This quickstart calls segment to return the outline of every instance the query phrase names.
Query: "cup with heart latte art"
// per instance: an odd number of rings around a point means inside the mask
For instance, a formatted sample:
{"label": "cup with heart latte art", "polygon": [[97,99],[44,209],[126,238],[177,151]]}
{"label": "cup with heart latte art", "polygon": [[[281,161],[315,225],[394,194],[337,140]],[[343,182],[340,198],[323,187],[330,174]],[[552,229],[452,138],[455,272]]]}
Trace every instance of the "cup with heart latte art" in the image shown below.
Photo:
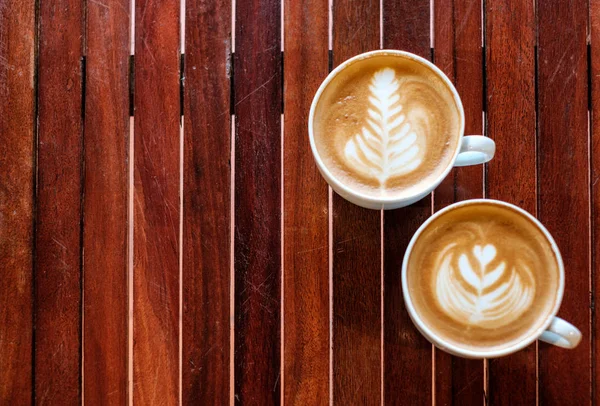
{"label": "cup with heart latte art", "polygon": [[308,125],[310,144],[317,165],[324,178],[339,195],[358,205],[373,209],[393,209],[409,205],[423,198],[438,186],[454,166],[463,166],[481,164],[491,160],[495,151],[495,143],[485,136],[464,136],[464,112],[460,97],[449,79],[435,65],[423,58],[407,52],[394,50],[378,50],[359,55],[344,62],[329,74],[316,93],[311,106]]}
{"label": "cup with heart latte art", "polygon": [[402,287],[407,310],[415,325],[428,340],[441,349],[456,355],[471,358],[489,358],[507,355],[525,347],[537,339],[565,348],[575,348],[581,339],[581,333],[576,327],[556,316],[562,299],[564,288],[564,266],[557,245],[545,227],[529,213],[511,204],[494,200],[478,199],[456,203],[436,213],[421,226],[413,237],[407,249],[402,266]]}

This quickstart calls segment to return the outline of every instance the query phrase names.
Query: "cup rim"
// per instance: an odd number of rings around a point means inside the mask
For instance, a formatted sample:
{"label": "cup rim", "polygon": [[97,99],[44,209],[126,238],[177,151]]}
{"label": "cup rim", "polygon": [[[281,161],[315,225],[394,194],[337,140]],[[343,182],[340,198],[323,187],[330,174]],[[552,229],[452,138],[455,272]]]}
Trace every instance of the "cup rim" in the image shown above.
{"label": "cup rim", "polygon": [[[558,312],[563,299],[565,279],[563,260],[559,249],[554,239],[544,225],[530,213],[519,207],[507,202],[491,199],[471,199],[452,204],[437,212],[426,220],[412,237],[406,250],[402,265],[401,281],[404,300],[407,310],[413,322],[417,328],[427,339],[440,348],[455,355],[471,358],[490,358],[501,357],[523,349],[535,341],[547,329]],[[550,244],[558,265],[559,273],[559,282],[555,297],[554,306],[538,329],[532,332],[528,336],[508,347],[497,350],[471,350],[444,341],[424,323],[416,311],[407,288],[407,270],[409,258],[416,242],[422,233],[433,221],[447,212],[462,206],[482,204],[482,203],[500,206],[516,211],[531,220],[542,232]]]}
{"label": "cup rim", "polygon": [[[452,169],[460,151],[461,141],[464,135],[465,123],[464,109],[458,92],[453,84],[443,71],[434,64],[428,60],[412,53],[405,51],[390,49],[380,49],[363,53],[355,56],[345,61],[332,70],[321,84],[318,89],[312,101],[309,114],[308,127],[310,146],[315,160],[320,170],[328,182],[333,183],[334,189],[340,191],[363,201],[375,204],[392,204],[411,200],[429,193],[439,185]],[[391,196],[374,197],[351,188],[347,186],[334,176],[320,156],[314,138],[314,132],[313,127],[316,108],[322,94],[328,85],[337,75],[341,71],[354,62],[376,56],[386,56],[384,55],[398,56],[413,60],[424,65],[436,73],[445,83],[451,92],[460,116],[459,139],[451,161],[441,174],[426,188],[414,192],[408,195],[399,197]]]}

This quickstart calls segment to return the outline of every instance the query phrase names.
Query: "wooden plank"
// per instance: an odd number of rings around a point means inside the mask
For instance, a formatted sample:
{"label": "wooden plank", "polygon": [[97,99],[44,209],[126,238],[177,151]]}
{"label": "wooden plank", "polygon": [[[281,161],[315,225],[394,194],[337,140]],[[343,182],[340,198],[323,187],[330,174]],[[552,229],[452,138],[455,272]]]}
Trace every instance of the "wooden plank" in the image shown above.
{"label": "wooden plank", "polygon": [[284,324],[284,377],[283,381],[284,403],[299,405],[328,404],[330,384],[329,379],[330,351],[329,335],[328,188],[314,163],[307,135],[308,114],[313,97],[328,72],[328,0],[311,0],[305,3],[294,0],[287,0],[285,4],[285,33],[284,158]]}
{"label": "wooden plank", "polygon": [[218,1],[207,4],[203,1],[189,0],[186,4],[186,35],[184,114],[184,124],[183,269],[183,301],[182,398],[183,404],[228,404],[230,396],[230,183],[231,132],[230,105],[231,1]]}
{"label": "wooden plank", "polygon": [[[332,213],[333,221],[332,249],[333,255],[333,383],[333,400],[339,404],[375,404],[381,402],[381,322],[381,212],[358,207],[333,193]],[[380,2],[375,0],[365,0],[355,1],[343,0],[333,2],[333,61],[336,66],[356,54],[380,48]]]}
{"label": "wooden plank", "polygon": [[0,403],[18,405],[32,403],[32,280],[33,256],[34,136],[35,132],[34,101],[35,1],[10,0],[0,3],[0,225],[0,273],[2,280],[0,287],[0,360]]}
{"label": "wooden plank", "polygon": [[281,79],[281,3],[277,0],[258,0],[254,2],[236,2],[235,49],[234,61],[235,105],[235,241],[235,348],[234,363],[235,401],[242,404],[279,404],[280,397],[281,237],[281,104],[282,98]]}
{"label": "wooden plank", "polygon": [[128,0],[107,0],[103,3],[90,2],[87,7],[87,35],[85,126],[85,162],[83,247],[85,253],[83,265],[84,275],[83,313],[84,320],[83,341],[85,401],[91,404],[125,404],[127,400],[128,321],[127,270],[127,202],[128,178],[129,106],[129,4]]}
{"label": "wooden plank", "polygon": [[134,295],[133,402],[143,404],[177,404],[179,399],[179,229],[180,138],[179,23],[180,3],[166,0],[136,1],[135,75],[134,194]]}
{"label": "wooden plank", "polygon": [[[455,11],[456,2],[450,0],[438,0],[434,5],[434,35],[435,39],[434,50],[434,60],[436,64],[449,78],[456,85],[456,71],[458,63],[456,56],[458,45],[456,40]],[[472,361],[464,361],[459,357],[455,357],[439,349],[434,347],[433,354],[434,385],[433,385],[435,404],[446,405],[454,404],[456,394],[462,397],[465,392],[467,396],[473,392],[473,386],[469,385],[465,391],[455,391],[454,389],[463,378],[466,364],[471,367]],[[456,178],[458,169],[453,169],[447,177],[435,190],[434,203],[434,212],[446,206],[456,202],[457,179]]]}
{"label": "wooden plank", "polygon": [[82,61],[83,15],[81,2],[74,0],[62,0],[52,3],[40,2],[39,16],[38,141],[36,248],[35,293],[35,389],[35,403],[76,404],[81,402],[81,212],[82,186]]}
{"label": "wooden plank", "polygon": [[[498,0],[486,3],[486,30],[487,120],[488,134],[496,143],[498,153],[488,166],[486,197],[502,200],[515,204],[536,215],[536,153],[535,37],[534,6],[532,2],[512,2],[504,0]],[[533,344],[524,350],[509,356],[489,361],[489,384],[488,397],[491,404],[534,404],[536,400],[536,345]]]}
{"label": "wooden plank", "polygon": [[[591,155],[590,160],[591,168],[591,200],[592,262],[592,297],[596,297],[600,284],[600,184],[598,180],[600,176],[600,0],[590,0],[590,59],[589,72],[591,91],[591,113],[591,144],[590,149]],[[600,337],[598,319],[598,301],[593,299],[592,315],[592,357],[593,378],[592,376],[593,393],[592,402],[597,405],[600,397],[600,393],[597,389],[600,384],[600,376],[598,372],[600,367],[600,359],[598,350],[600,343]]]}
{"label": "wooden plank", "polygon": [[[393,404],[409,398],[414,405],[432,404],[432,346],[415,328],[407,313],[402,296],[401,277],[401,266],[405,251],[410,239],[416,230],[431,215],[431,197],[429,196],[406,208],[385,212],[384,225],[384,386],[385,402]],[[383,17],[383,48],[392,48],[405,50],[429,59],[431,54],[430,45],[430,1],[424,0],[413,2],[400,2],[386,0],[384,4]]]}
{"label": "wooden plank", "polygon": [[566,3],[558,1],[539,2],[537,11],[538,23],[538,85],[539,93],[538,124],[539,134],[538,138],[539,218],[553,235],[561,251],[566,268],[564,297],[558,314],[579,328],[583,335],[583,340],[575,350],[568,351],[543,343],[539,343],[539,399],[541,404],[589,404],[592,393],[590,359],[591,350],[590,335],[590,275],[589,161],[588,152],[589,143],[587,105],[588,89],[586,37],[587,32],[588,3],[583,0]]}
{"label": "wooden plank", "polygon": [[[435,3],[434,15],[435,43],[434,61],[454,83],[461,97],[465,113],[465,134],[483,134],[483,121],[482,117],[483,103],[483,61],[481,45],[482,31],[481,0],[440,0]],[[454,357],[440,350],[434,348],[435,392],[436,403],[444,405],[480,404],[484,396],[484,362],[480,360],[470,360],[459,357]],[[475,166],[454,169],[436,190],[434,196],[434,211],[439,210],[457,201],[483,197],[483,166]]]}

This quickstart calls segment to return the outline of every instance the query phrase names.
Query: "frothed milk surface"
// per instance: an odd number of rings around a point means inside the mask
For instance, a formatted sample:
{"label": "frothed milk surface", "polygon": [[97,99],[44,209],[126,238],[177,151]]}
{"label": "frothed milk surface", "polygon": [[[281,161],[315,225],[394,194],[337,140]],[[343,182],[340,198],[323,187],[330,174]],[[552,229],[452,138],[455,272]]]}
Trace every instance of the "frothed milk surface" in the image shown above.
{"label": "frothed milk surface", "polygon": [[407,282],[412,302],[418,314],[436,335],[457,346],[477,350],[497,350],[511,346],[541,327],[553,310],[560,277],[558,263],[551,245],[541,230],[523,214],[509,208],[493,204],[474,203],[460,206],[445,213],[431,223],[417,239],[410,257],[407,270]]}
{"label": "frothed milk surface", "polygon": [[355,61],[344,69],[329,83],[318,102],[314,118],[314,137],[319,155],[334,176],[345,185],[368,195],[379,197],[383,196],[400,197],[412,195],[424,189],[438,178],[451,163],[459,142],[461,119],[452,92],[440,77],[426,65],[412,59],[396,56],[380,54]]}

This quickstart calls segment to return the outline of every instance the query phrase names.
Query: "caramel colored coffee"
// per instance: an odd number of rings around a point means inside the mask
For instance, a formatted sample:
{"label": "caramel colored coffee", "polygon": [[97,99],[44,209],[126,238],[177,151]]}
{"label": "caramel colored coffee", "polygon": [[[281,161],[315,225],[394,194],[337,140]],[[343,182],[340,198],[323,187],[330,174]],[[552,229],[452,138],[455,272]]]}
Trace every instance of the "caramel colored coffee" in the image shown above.
{"label": "caramel colored coffee", "polygon": [[429,67],[418,61],[407,57],[396,55],[376,54],[352,62],[337,74],[324,90],[316,106],[313,126],[315,142],[319,156],[335,178],[351,189],[374,197],[387,197],[400,198],[413,195],[424,190],[437,180],[451,164],[460,139],[461,117],[452,91],[440,76]]}
{"label": "caramel colored coffee", "polygon": [[478,351],[499,350],[510,346],[524,339],[540,328],[552,313],[555,305],[560,275],[559,266],[551,244],[541,230],[527,217],[514,209],[496,204],[476,202],[457,207],[443,214],[426,227],[418,237],[408,260],[407,273],[407,285],[414,308],[424,323],[441,339],[459,347]]}

